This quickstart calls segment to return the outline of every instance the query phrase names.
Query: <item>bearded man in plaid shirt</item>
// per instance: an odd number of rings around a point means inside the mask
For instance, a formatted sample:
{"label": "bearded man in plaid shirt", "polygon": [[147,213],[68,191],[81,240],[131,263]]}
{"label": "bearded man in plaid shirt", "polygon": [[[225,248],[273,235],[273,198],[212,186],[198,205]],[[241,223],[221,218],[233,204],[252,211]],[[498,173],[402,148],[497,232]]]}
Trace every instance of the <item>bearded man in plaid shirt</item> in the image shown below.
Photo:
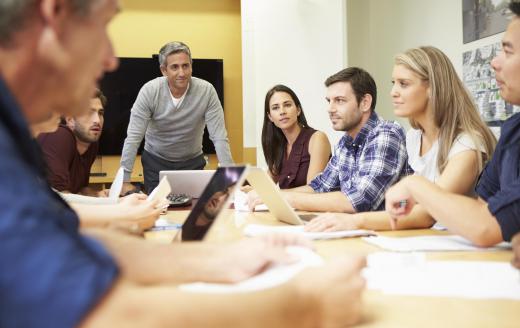
{"label": "bearded man in plaid shirt", "polygon": [[337,131],[344,131],[345,134],[336,146],[333,155],[324,171],[317,176],[306,186],[286,190],[282,193],[292,207],[300,210],[354,213],[384,209],[384,199],[385,191],[402,177],[413,173],[408,165],[404,130],[398,123],[382,120],[375,112],[377,91],[375,82],[368,72],[360,68],[350,67],[330,76],[325,82],[327,89],[328,112],[333,128]]}

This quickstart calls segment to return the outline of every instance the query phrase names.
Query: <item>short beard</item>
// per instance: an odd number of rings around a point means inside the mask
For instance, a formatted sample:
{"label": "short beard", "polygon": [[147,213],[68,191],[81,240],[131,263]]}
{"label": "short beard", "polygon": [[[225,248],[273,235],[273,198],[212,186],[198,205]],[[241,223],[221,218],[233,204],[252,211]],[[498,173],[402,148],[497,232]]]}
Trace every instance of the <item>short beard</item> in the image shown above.
{"label": "short beard", "polygon": [[362,119],[362,116],[358,116],[360,117],[355,121],[351,121],[347,122],[342,121],[342,125],[338,128],[335,128],[333,125],[334,130],[339,131],[347,132],[358,126]]}
{"label": "short beard", "polygon": [[82,142],[87,143],[94,143],[98,141],[100,136],[100,135],[97,137],[90,137],[88,136],[88,132],[85,131],[81,128],[79,128],[76,126],[73,132],[77,139]]}

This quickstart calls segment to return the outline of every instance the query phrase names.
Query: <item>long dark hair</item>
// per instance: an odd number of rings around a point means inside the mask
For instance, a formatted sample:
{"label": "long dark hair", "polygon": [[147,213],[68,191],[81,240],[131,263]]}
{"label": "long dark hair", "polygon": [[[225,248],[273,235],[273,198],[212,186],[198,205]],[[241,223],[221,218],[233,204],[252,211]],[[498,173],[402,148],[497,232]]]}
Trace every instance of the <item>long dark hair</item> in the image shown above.
{"label": "long dark hair", "polygon": [[288,87],[284,85],[276,85],[267,92],[265,99],[264,114],[264,119],[262,131],[262,144],[264,156],[270,172],[273,176],[277,176],[280,172],[283,161],[287,143],[287,141],[281,129],[275,126],[273,122],[271,122],[268,116],[270,110],[269,103],[272,96],[277,92],[283,92],[289,94],[295,105],[300,111],[297,120],[298,124],[302,127],[308,126],[300,101],[296,94]]}

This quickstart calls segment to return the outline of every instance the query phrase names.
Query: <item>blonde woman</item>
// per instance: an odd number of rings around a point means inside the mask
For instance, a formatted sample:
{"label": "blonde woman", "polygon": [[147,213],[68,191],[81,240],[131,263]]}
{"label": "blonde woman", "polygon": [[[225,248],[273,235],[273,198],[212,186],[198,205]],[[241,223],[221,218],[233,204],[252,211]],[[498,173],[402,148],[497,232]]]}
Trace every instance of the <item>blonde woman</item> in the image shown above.
{"label": "blonde woman", "polygon": [[[396,56],[392,76],[393,85],[391,94],[395,115],[402,117],[408,117],[412,127],[407,134],[407,151],[410,165],[416,174],[424,177],[450,192],[472,196],[475,184],[485,162],[491,157],[496,141],[492,133],[479,117],[477,109],[470,95],[463,85],[448,57],[438,49],[433,47],[421,47],[408,50]],[[392,228],[389,214],[383,211],[351,214],[325,214],[315,219],[305,228],[310,231],[330,231],[356,229],[388,230]],[[430,228],[436,221],[418,204],[413,209],[406,218],[398,221],[395,229]]]}

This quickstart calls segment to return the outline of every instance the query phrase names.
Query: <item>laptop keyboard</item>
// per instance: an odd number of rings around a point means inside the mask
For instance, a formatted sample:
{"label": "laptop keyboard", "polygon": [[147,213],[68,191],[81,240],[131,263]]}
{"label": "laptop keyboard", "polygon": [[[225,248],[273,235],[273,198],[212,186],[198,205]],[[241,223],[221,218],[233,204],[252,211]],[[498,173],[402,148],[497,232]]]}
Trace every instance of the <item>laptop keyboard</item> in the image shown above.
{"label": "laptop keyboard", "polygon": [[188,195],[184,194],[180,194],[170,193],[167,197],[171,207],[180,207],[187,206],[191,205],[192,199],[192,197]]}

